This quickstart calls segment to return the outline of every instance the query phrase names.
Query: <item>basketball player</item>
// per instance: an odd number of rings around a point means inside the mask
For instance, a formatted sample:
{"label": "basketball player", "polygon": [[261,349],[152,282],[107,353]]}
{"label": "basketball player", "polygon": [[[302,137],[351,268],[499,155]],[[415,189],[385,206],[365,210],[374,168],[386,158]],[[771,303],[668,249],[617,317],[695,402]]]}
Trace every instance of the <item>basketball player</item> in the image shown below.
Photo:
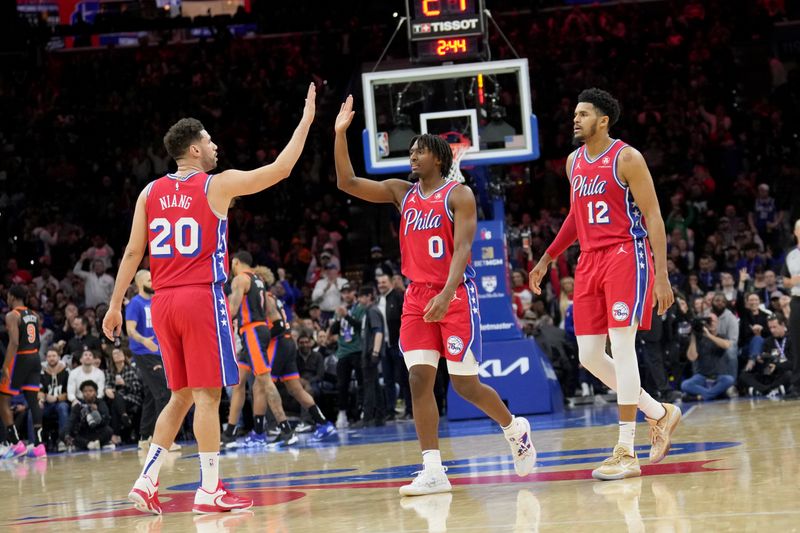
{"label": "basketball player", "polygon": [[240,383],[235,387],[226,434],[236,426],[244,399],[244,381],[248,372],[253,372],[255,376],[253,391],[254,433],[249,440],[254,444],[266,444],[265,423],[267,404],[278,422],[280,433],[272,444],[292,445],[298,440],[283,410],[281,397],[273,381],[282,381],[289,392],[310,414],[317,425],[316,439],[336,432],[332,424],[328,422],[312,398],[300,385],[293,340],[289,334],[285,316],[276,299],[266,289],[265,281],[254,272],[252,255],[245,251],[236,253],[232,262],[233,281],[230,301],[231,313],[238,317],[240,334],[243,347],[240,360]]}
{"label": "basketball player", "polygon": [[220,439],[218,410],[222,387],[238,383],[231,319],[222,286],[227,278],[227,211],[234,197],[257,193],[281,181],[290,174],[302,151],[315,112],[315,89],[312,83],[308,89],[303,116],[290,141],[273,163],[251,171],[228,170],[216,175],[208,174],[217,164],[217,147],[200,122],[190,118],[180,120],[169,129],[163,140],[167,151],[177,162],[177,172],[157,179],[146,186],[137,200],[130,238],[120,266],[113,294],[103,324],[103,331],[110,339],[120,333],[122,323],[121,306],[124,295],[149,243],[152,285],[155,292],[151,304],[154,329],[160,345],[171,398],[158,419],[144,468],[128,496],[138,510],[161,515],[161,506],[157,497],[159,469],[191,405],[195,405],[194,430],[198,445],[201,470],[201,485],[196,492],[192,511],[199,513],[219,512],[250,508],[253,501],[233,495],[221,482],[218,469]]}
{"label": "basketball player", "polygon": [[[611,480],[640,476],[640,466],[634,451],[635,421],[637,406],[645,413],[650,429],[651,450],[649,456],[652,463],[660,462],[670,449],[671,435],[681,418],[680,410],[674,406],[657,402],[641,388],[635,349],[636,329],[649,330],[652,318],[651,308],[657,304],[658,315],[663,315],[674,301],[666,266],[666,239],[664,226],[650,173],[642,154],[620,140],[610,138],[609,129],[619,118],[619,104],[608,92],[592,88],[580,93],[574,115],[574,140],[583,145],[568,156],[566,167],[571,186],[571,210],[554,241],[529,275],[531,291],[541,295],[540,283],[552,262],[578,238],[581,252],[576,272],[573,306],[575,327],[581,364],[617,393],[619,412],[619,440],[612,453],[593,473],[594,479]],[[613,359],[605,354],[606,337],[610,337]]]}
{"label": "basketball player", "polygon": [[[0,378],[0,416],[6,432],[5,453],[6,458],[23,456],[27,451],[29,457],[39,458],[47,455],[42,439],[42,411],[38,398],[40,386],[41,362],[39,356],[40,341],[39,328],[40,324],[38,314],[25,307],[26,289],[20,285],[12,285],[8,292],[8,302],[12,310],[4,317],[9,340]],[[10,407],[11,397],[20,394],[21,390],[32,416],[34,431],[34,441],[29,451],[18,434]]]}
{"label": "basketball player", "polygon": [[444,180],[452,164],[452,153],[447,141],[433,134],[413,137],[410,148],[411,177],[419,180],[414,184],[400,179],[389,179],[381,182],[355,177],[348,153],[346,131],[354,116],[352,95],[348,97],[336,119],[335,158],[338,188],[358,198],[375,203],[392,203],[401,211],[400,245],[403,274],[412,281],[404,300],[399,343],[409,374],[415,425],[423,455],[423,469],[411,484],[400,487],[400,494],[407,496],[449,492],[451,486],[441,462],[438,439],[439,415],[433,391],[439,359],[444,355],[454,389],[464,398],[474,404],[501,426],[510,445],[517,475],[526,476],[535,467],[536,453],[530,438],[530,425],[526,419],[512,416],[495,391],[479,381],[478,374],[481,351],[480,318],[478,312],[477,291],[473,281],[474,271],[469,263],[471,247],[477,223],[476,204],[471,189],[456,182]]}

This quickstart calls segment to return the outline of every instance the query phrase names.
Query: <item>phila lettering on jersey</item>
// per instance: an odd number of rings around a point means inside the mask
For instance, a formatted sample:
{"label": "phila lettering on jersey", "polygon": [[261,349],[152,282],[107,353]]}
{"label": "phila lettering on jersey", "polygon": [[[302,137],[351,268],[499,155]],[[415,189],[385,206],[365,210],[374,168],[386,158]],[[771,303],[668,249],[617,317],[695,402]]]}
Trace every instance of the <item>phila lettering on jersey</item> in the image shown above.
{"label": "phila lettering on jersey", "polygon": [[200,172],[194,172],[184,177],[168,174],[150,183],[146,189],[146,206],[152,285],[156,291],[163,288],[193,285],[219,284],[226,282],[228,273],[227,217],[213,212],[207,198],[208,186],[213,176]]}
{"label": "phila lettering on jersey", "polygon": [[618,160],[621,150],[629,145],[620,140],[613,140],[609,148],[594,159],[589,158],[584,144],[576,152],[570,172],[571,194],[571,208],[575,217],[579,242],[581,251],[592,251],[646,238],[647,234],[641,212],[634,200],[629,187],[621,182],[618,176]]}
{"label": "phila lettering on jersey", "polygon": [[[446,284],[454,251],[454,218],[449,206],[450,193],[461,184],[454,181],[448,181],[427,197],[422,194],[418,183],[414,184],[407,193],[401,205],[401,227],[400,232],[401,268],[404,275],[414,282],[428,284],[433,287],[440,288]],[[474,278],[475,274],[472,266],[468,262],[464,275],[465,281]]]}

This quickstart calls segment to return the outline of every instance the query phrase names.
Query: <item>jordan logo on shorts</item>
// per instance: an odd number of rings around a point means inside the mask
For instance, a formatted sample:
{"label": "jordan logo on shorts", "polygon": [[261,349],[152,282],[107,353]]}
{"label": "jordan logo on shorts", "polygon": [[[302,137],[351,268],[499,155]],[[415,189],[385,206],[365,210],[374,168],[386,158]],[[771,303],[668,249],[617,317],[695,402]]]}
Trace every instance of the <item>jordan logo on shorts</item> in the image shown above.
{"label": "jordan logo on shorts", "polygon": [[625,254],[629,253],[624,248],[624,244],[621,244],[619,249],[617,253],[618,255],[622,253],[626,253]]}

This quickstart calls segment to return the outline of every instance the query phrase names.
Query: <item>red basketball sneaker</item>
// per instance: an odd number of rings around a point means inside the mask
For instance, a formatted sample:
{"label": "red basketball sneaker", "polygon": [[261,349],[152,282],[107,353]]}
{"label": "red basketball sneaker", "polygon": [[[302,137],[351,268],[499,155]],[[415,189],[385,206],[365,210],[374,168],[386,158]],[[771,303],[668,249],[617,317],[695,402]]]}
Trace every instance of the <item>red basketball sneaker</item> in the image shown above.
{"label": "red basketball sneaker", "polygon": [[249,509],[253,504],[252,499],[238,497],[227,490],[222,482],[223,481],[219,481],[216,491],[211,493],[207,492],[201,486],[197,489],[194,501],[193,512],[203,514]]}
{"label": "red basketball sneaker", "polygon": [[142,476],[138,478],[128,496],[128,500],[132,502],[139,511],[156,515],[162,515],[162,510],[158,495],[158,483],[154,484],[148,476]]}

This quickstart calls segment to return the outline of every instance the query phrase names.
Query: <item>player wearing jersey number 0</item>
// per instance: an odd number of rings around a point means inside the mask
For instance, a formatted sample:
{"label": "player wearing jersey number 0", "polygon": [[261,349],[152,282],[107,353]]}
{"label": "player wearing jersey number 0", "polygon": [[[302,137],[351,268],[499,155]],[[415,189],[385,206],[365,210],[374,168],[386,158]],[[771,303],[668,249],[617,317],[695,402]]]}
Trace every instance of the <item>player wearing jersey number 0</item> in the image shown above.
{"label": "player wearing jersey number 0", "polygon": [[289,176],[302,151],[315,111],[315,87],[311,84],[306,98],[303,116],[290,141],[273,163],[251,171],[228,170],[215,175],[207,174],[217,166],[217,148],[200,122],[194,119],[182,119],[170,128],[164,139],[165,148],[178,164],[177,172],[157,179],[144,189],[137,200],[130,237],[118,274],[115,287],[103,325],[103,332],[110,338],[119,335],[122,323],[121,306],[124,294],[149,245],[154,294],[152,305],[153,325],[161,346],[164,365],[172,395],[159,417],[144,468],[128,497],[140,511],[161,514],[157,492],[160,467],[190,407],[195,404],[194,430],[200,454],[201,483],[196,493],[193,510],[200,513],[229,511],[251,507],[253,501],[232,495],[220,481],[218,468],[220,437],[218,410],[222,386],[237,384],[238,377],[228,305],[222,287],[227,278],[227,211],[233,198],[260,192]]}
{"label": "player wearing jersey number 0", "polygon": [[[666,235],[652,179],[642,154],[623,142],[609,137],[609,129],[619,117],[619,104],[609,93],[598,89],[590,89],[580,93],[574,116],[574,140],[581,146],[568,157],[566,168],[571,187],[571,206],[569,214],[554,241],[530,274],[530,287],[535,294],[541,294],[540,283],[550,264],[578,238],[581,251],[575,275],[574,320],[581,364],[617,393],[619,412],[619,441],[612,454],[593,474],[596,479],[611,480],[641,475],[634,449],[635,421],[637,407],[645,413],[650,427],[650,462],[659,462],[669,450],[672,433],[680,420],[680,410],[674,406],[657,402],[641,388],[635,349],[636,329],[650,329],[653,305],[658,305],[658,313],[663,316],[674,300],[666,270]],[[605,352],[607,335],[611,339],[612,360]]]}
{"label": "player wearing jersey number 0", "polygon": [[400,245],[403,274],[412,281],[404,301],[399,344],[408,368],[415,424],[423,456],[423,470],[412,483],[399,488],[402,495],[421,495],[449,491],[451,487],[441,463],[438,441],[438,409],[432,392],[440,357],[445,357],[454,389],[464,398],[478,407],[501,426],[510,444],[517,474],[524,477],[535,467],[536,453],[530,438],[530,426],[526,419],[512,416],[495,391],[479,381],[478,375],[481,347],[477,294],[472,278],[474,273],[469,261],[477,220],[475,199],[469,187],[444,180],[452,163],[452,153],[446,141],[435,135],[421,135],[412,140],[410,148],[411,170],[418,183],[395,179],[378,182],[356,177],[349,158],[346,132],[354,116],[352,95],[341,106],[335,125],[335,160],[338,188],[365,201],[394,204],[401,212]]}

